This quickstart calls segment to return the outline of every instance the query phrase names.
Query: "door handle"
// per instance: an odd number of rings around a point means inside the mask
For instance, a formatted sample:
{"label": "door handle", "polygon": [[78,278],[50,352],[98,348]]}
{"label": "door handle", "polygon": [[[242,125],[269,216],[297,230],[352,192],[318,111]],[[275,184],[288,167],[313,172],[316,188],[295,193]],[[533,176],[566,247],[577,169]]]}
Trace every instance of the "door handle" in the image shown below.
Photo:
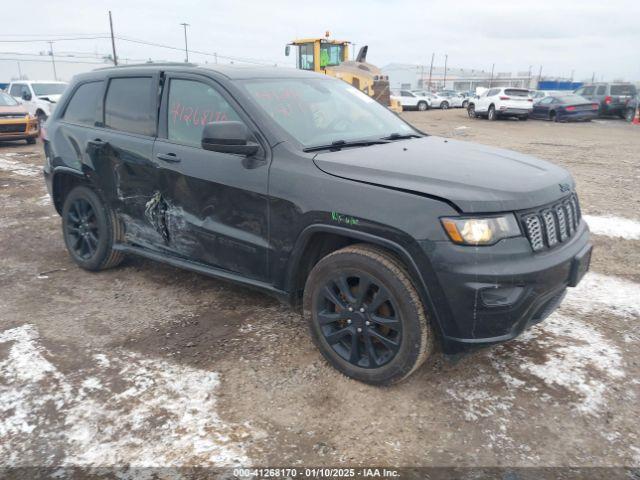
{"label": "door handle", "polygon": [[163,153],[159,153],[155,156],[159,159],[168,162],[177,163],[181,161],[180,157],[179,157],[174,153],[169,153],[165,154]]}
{"label": "door handle", "polygon": [[88,141],[88,144],[94,147],[99,148],[105,147],[108,143],[98,138],[93,140]]}

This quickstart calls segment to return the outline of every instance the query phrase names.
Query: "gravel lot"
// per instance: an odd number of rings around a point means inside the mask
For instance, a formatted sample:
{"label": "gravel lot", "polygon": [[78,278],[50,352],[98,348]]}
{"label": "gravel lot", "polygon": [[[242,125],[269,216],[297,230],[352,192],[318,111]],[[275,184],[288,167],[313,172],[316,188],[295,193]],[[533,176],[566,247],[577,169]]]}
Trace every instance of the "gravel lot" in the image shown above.
{"label": "gravel lot", "polygon": [[407,120],[429,133],[508,148],[545,158],[568,168],[576,178],[583,211],[592,220],[595,247],[592,270],[577,289],[572,290],[559,311],[515,341],[451,362],[440,357],[424,366],[406,382],[392,388],[374,388],[346,379],[328,366],[311,343],[300,317],[268,296],[247,289],[138,258],[129,258],[121,268],[95,274],[77,269],[64,250],[59,219],[47,197],[40,170],[43,159],[40,144],[6,143],[0,146],[0,466],[49,465],[217,466],[221,465],[532,466],[640,466],[640,358],[638,321],[640,310],[640,128],[613,119],[581,124],[472,120],[459,110],[404,113]]}

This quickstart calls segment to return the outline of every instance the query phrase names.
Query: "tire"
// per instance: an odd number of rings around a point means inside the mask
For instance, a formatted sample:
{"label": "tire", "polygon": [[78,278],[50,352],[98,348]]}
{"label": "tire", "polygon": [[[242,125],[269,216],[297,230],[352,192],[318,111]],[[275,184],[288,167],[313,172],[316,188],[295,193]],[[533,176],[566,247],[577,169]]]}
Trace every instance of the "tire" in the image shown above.
{"label": "tire", "polygon": [[62,219],[63,235],[66,247],[71,257],[81,268],[92,271],[102,270],[114,267],[121,263],[124,258],[124,254],[113,249],[113,245],[123,237],[122,225],[117,219],[115,214],[92,189],[86,186],[76,186],[66,197],[62,211]]}
{"label": "tire", "polygon": [[37,119],[39,128],[41,129],[48,117],[47,116],[45,113],[39,110],[36,114]]}
{"label": "tire", "polygon": [[555,111],[551,111],[549,114],[549,119],[550,121],[558,123],[559,121],[557,113]]}
{"label": "tire", "polygon": [[447,101],[443,101],[440,105],[440,108],[443,110],[447,110],[449,107],[449,103]]}
{"label": "tire", "polygon": [[[304,315],[307,320],[313,341],[328,362],[340,372],[353,379],[375,385],[387,385],[399,382],[407,377],[421,365],[433,352],[435,335],[417,291],[404,267],[399,260],[385,251],[373,246],[360,244],[347,247],[327,255],[316,264],[307,278],[304,294]],[[364,292],[360,292],[360,285],[367,285]]]}
{"label": "tire", "polygon": [[495,121],[497,118],[497,113],[496,113],[494,105],[491,105],[489,108],[487,115],[487,119],[491,121]]}
{"label": "tire", "polygon": [[478,118],[478,117],[475,111],[475,105],[473,104],[469,104],[467,108],[467,110],[469,118],[475,119]]}
{"label": "tire", "polygon": [[529,117],[528,115],[523,115],[519,117],[518,116],[519,120],[523,121],[527,121]]}
{"label": "tire", "polygon": [[423,101],[419,101],[417,105],[418,112],[419,111],[425,111],[428,109],[428,105],[427,103]]}
{"label": "tire", "polygon": [[29,145],[32,145],[36,143],[36,138],[32,137],[26,139],[26,143]]}
{"label": "tire", "polygon": [[626,121],[631,122],[632,122],[635,116],[635,110],[630,108],[626,110],[625,117],[624,117]]}
{"label": "tire", "polygon": [[468,101],[464,100],[466,101],[463,101],[462,106],[462,108],[467,109],[468,105]]}

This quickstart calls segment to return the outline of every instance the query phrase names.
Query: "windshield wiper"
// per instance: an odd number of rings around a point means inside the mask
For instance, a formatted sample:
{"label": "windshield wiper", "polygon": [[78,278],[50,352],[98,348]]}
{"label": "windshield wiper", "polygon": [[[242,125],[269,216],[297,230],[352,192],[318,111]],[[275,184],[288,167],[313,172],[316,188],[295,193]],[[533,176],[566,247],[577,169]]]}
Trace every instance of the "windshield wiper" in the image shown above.
{"label": "windshield wiper", "polygon": [[381,138],[384,140],[396,140],[405,139],[416,138],[420,138],[423,136],[413,133],[415,134],[407,134],[393,133],[388,136],[384,137]]}
{"label": "windshield wiper", "polygon": [[309,147],[303,149],[304,152],[309,152],[325,150],[332,150],[336,151],[341,149],[345,147],[360,147],[373,145],[380,144],[385,144],[390,142],[385,139],[380,139],[378,140],[355,140],[353,141],[337,140],[327,145],[321,145]]}

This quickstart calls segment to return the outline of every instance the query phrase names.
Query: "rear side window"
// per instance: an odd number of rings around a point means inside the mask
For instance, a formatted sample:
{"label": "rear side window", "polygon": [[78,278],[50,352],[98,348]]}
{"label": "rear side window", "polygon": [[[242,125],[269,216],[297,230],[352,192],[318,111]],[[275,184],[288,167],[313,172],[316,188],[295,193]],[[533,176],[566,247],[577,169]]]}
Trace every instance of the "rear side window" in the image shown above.
{"label": "rear side window", "polygon": [[589,87],[584,87],[584,89],[581,93],[581,95],[593,95],[595,90],[595,86],[587,86]]}
{"label": "rear side window", "polygon": [[116,78],[110,80],[105,100],[105,119],[104,123],[106,127],[125,132],[151,136],[155,135],[155,105],[153,92],[155,83],[153,77],[132,77],[128,78]]}
{"label": "rear side window", "polygon": [[68,122],[94,126],[95,124],[97,108],[102,91],[102,81],[97,81],[83,84],[77,88],[67,106],[63,118]]}
{"label": "rear side window", "polygon": [[604,95],[606,91],[606,86],[604,85],[600,85],[602,86],[598,86],[596,93],[598,95]]}
{"label": "rear side window", "polygon": [[527,97],[529,96],[529,92],[528,90],[516,89],[506,89],[505,91],[505,95],[509,96],[520,97]]}
{"label": "rear side window", "polygon": [[170,79],[168,102],[168,140],[191,146],[201,146],[202,129],[208,123],[222,121],[241,121],[241,119],[225,99],[213,87],[197,81],[178,79]]}
{"label": "rear side window", "polygon": [[611,95],[628,95],[632,96],[636,94],[636,89],[634,85],[628,85],[624,84],[626,85],[612,85],[611,88]]}
{"label": "rear side window", "polygon": [[487,92],[487,97],[495,96],[501,90],[497,89],[492,89]]}

